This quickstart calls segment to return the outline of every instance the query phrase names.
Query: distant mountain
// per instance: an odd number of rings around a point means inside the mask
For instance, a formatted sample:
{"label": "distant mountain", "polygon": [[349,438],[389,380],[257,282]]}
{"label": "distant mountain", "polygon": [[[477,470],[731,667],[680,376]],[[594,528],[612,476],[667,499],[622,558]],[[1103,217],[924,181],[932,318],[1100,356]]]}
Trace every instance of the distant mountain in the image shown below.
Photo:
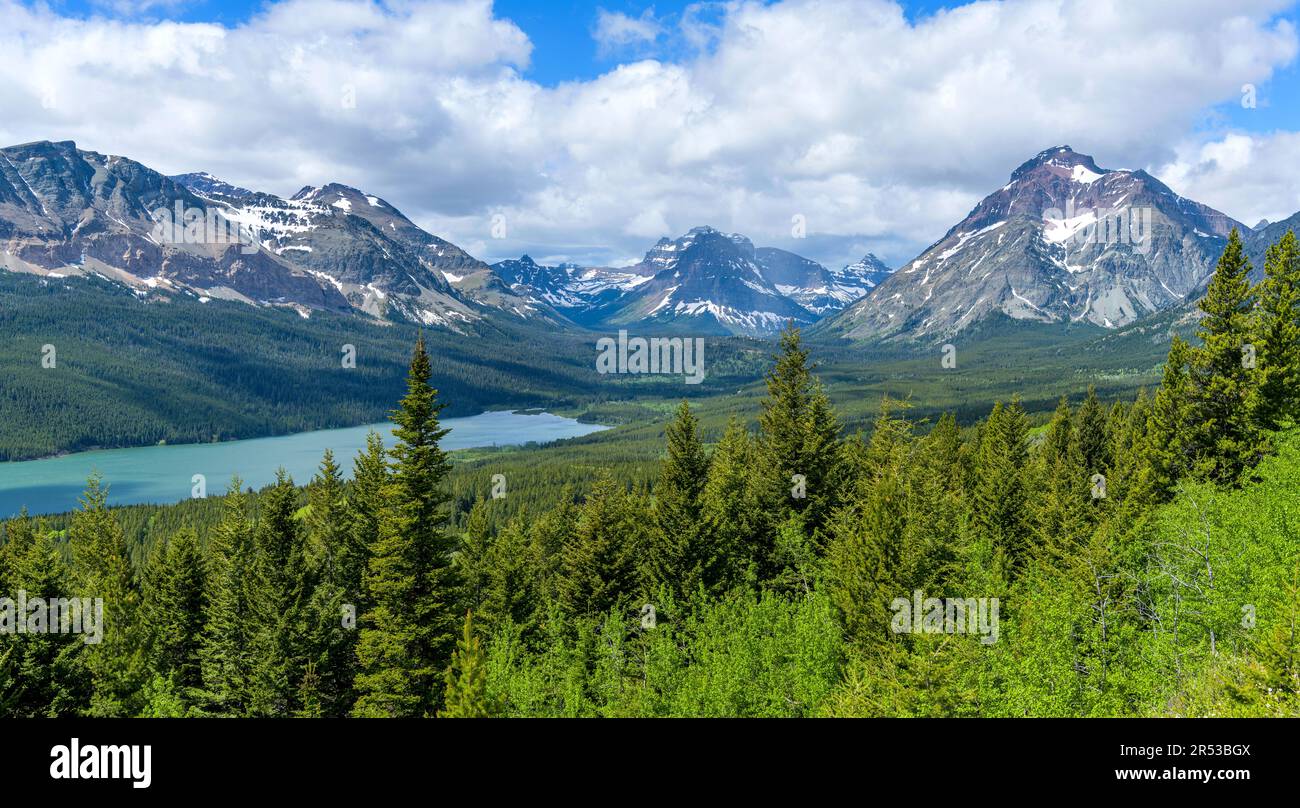
{"label": "distant mountain", "polygon": [[511,290],[538,305],[549,305],[572,321],[588,325],[597,324],[622,297],[653,277],[653,273],[641,268],[582,267],[571,263],[556,265],[538,265],[528,254],[518,258],[492,264],[492,269]]}
{"label": "distant mountain", "polygon": [[676,240],[660,239],[637,267],[642,273],[653,271],[655,275],[618,302],[618,308],[606,321],[611,325],[662,328],[703,333],[730,333],[756,335],[775,333],[789,321],[805,325],[818,319],[816,315],[782,292],[766,276],[777,272],[771,267],[779,265],[784,272],[797,263],[782,256],[767,255],[770,265],[760,261],[751,242],[743,236],[723,233],[709,227],[697,227]]}
{"label": "distant mountain", "polygon": [[289,199],[236,186],[203,172],[166,177],[132,160],[78,149],[73,142],[40,142],[0,149],[0,268],[49,276],[96,274],[131,288],[144,297],[189,294],[204,300],[222,297],[253,304],[293,307],[305,318],[314,310],[348,311],[458,330],[467,322],[502,315],[556,326],[566,322],[552,309],[513,293],[487,265],[449,242],[422,230],[386,201],[342,184],[306,187]]}
{"label": "distant mountain", "polygon": [[1089,157],[1064,146],[1043,151],[1015,170],[1007,184],[987,197],[934,245],[878,285],[871,293],[820,327],[826,331],[857,339],[900,337],[930,339],[953,335],[998,312],[1014,319],[1067,323],[1082,322],[1109,328],[1125,325],[1144,315],[1178,306],[1210,276],[1231,228],[1249,229],[1222,213],[1182,197],[1142,170],[1103,170]]}
{"label": "distant mountain", "polygon": [[847,290],[858,292],[853,299],[858,299],[887,279],[894,271],[879,258],[873,254],[867,253],[862,259],[839,270],[833,272],[836,281]]}
{"label": "distant mountain", "polygon": [[[73,142],[39,142],[0,149],[0,269],[55,276],[95,274],[126,285],[144,296],[185,292],[208,298],[223,298],[297,307],[302,314],[312,309],[346,310],[349,304],[334,286],[323,286],[309,273],[255,243],[242,243],[223,206],[193,193],[184,186],[132,160],[77,149]],[[159,211],[171,216],[178,209],[187,220],[167,229],[173,237],[159,238]],[[198,237],[209,231],[222,231],[228,238]]]}
{"label": "distant mountain", "polygon": [[775,248],[756,248],[746,236],[723,233],[708,226],[695,228],[677,239],[661,238],[638,264],[620,268],[540,265],[527,255],[492,265],[493,270],[516,292],[536,302],[548,304],[575,322],[597,328],[637,325],[653,329],[758,335],[773,333],[790,321],[806,324],[853,303],[891,271],[873,255],[835,272],[798,254]]}

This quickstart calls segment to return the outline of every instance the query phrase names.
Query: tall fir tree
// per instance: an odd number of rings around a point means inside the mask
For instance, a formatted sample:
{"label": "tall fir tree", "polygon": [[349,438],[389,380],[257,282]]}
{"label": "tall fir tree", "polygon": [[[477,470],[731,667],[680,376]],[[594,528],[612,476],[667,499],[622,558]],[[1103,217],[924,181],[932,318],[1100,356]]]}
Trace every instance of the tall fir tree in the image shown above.
{"label": "tall fir tree", "polygon": [[[16,634],[16,626],[6,626],[5,632],[0,634],[0,652],[6,676],[0,683],[0,707],[6,717],[55,717],[74,716],[86,712],[91,703],[91,683],[87,681],[85,657],[88,646],[81,635],[55,632]],[[8,522],[6,546],[13,545],[14,552],[8,578],[11,589],[5,596],[15,598],[20,591],[29,599],[66,597],[73,583],[72,576],[49,530],[25,517]],[[30,615],[15,614],[14,619],[30,620]],[[87,627],[83,614],[83,630]]]}
{"label": "tall fir tree", "polygon": [[1255,371],[1247,360],[1254,297],[1248,275],[1251,267],[1239,235],[1234,227],[1204,298],[1198,306],[1204,315],[1198,331],[1203,346],[1194,352],[1192,366],[1192,402],[1196,442],[1196,460],[1192,471],[1197,477],[1221,484],[1236,484],[1243,471],[1257,461],[1262,451],[1261,439],[1252,416]]}
{"label": "tall fir tree", "polygon": [[339,569],[341,558],[346,552],[352,530],[352,518],[340,467],[335,463],[332,450],[326,449],[317,472],[307,487],[308,508],[305,522],[307,546],[307,560],[317,578],[337,582],[341,576]]}
{"label": "tall fir tree", "polygon": [[1076,441],[1079,458],[1085,472],[1089,475],[1107,473],[1111,466],[1111,442],[1108,427],[1109,417],[1096,395],[1095,386],[1089,385],[1087,395],[1076,415],[1072,438]]}
{"label": "tall fir tree", "polygon": [[560,605],[566,614],[573,617],[593,617],[617,608],[628,607],[637,587],[637,551],[640,546],[641,529],[626,492],[606,470],[595,484],[582,508],[572,536],[563,551],[558,591]]}
{"label": "tall fir tree", "polygon": [[85,660],[91,679],[94,694],[87,714],[97,717],[133,716],[139,710],[146,669],[144,639],[138,613],[140,598],[129,559],[123,530],[107,504],[107,492],[98,476],[92,476],[80,500],[81,508],[73,515],[68,532],[78,596],[103,600],[103,640],[86,649]]}
{"label": "tall fir tree", "polygon": [[660,464],[658,480],[654,489],[654,524],[648,535],[644,577],[648,593],[653,594],[663,589],[670,590],[679,603],[701,590],[711,590],[718,582],[723,559],[719,557],[708,521],[702,518],[702,500],[708,477],[708,460],[698,432],[698,422],[687,403],[682,402],[666,431],[667,454]]}
{"label": "tall fir tree", "polygon": [[1163,369],[1162,380],[1149,412],[1143,449],[1146,460],[1138,474],[1139,499],[1158,503],[1170,498],[1179,480],[1188,474],[1192,468],[1195,449],[1193,430],[1192,382],[1190,367],[1193,360],[1193,348],[1175,334]]}
{"label": "tall fir tree", "polygon": [[416,343],[407,378],[407,393],[392,415],[396,443],[390,453],[391,474],[382,492],[386,501],[380,514],[378,540],[371,555],[365,586],[373,605],[363,619],[357,650],[360,672],[356,682],[359,694],[353,713],[359,716],[434,716],[442,696],[441,675],[448,662],[453,633],[456,584],[450,568],[452,542],[445,532],[447,494],[443,488],[451,464],[439,444],[448,431],[440,425],[438,416],[443,407],[430,383],[431,365],[422,335]]}
{"label": "tall fir tree", "polygon": [[1293,423],[1300,419],[1300,247],[1293,231],[1289,230],[1278,242],[1267,249],[1264,270],[1264,279],[1258,289],[1259,305],[1254,326],[1259,379],[1254,406],[1257,422],[1266,429],[1275,429],[1284,422]]}
{"label": "tall fir tree", "polygon": [[466,611],[479,611],[487,590],[489,578],[489,555],[493,539],[487,509],[487,500],[479,499],[472,505],[466,521],[466,526],[459,538],[459,546],[454,560],[461,591],[459,605]]}
{"label": "tall fir tree", "polygon": [[239,716],[247,713],[250,695],[249,670],[251,663],[249,642],[252,631],[252,619],[248,598],[253,572],[253,552],[252,529],[246,511],[246,496],[241,490],[241,480],[234,478],[222,503],[221,518],[209,533],[205,574],[206,580],[203,629],[201,637],[200,658],[203,685],[202,708],[204,713],[217,716]]}
{"label": "tall fir tree", "polygon": [[204,561],[196,531],[187,527],[178,531],[155,550],[146,571],[142,611],[143,621],[149,636],[149,666],[154,675],[167,684],[183,708],[193,703],[202,684],[201,652],[204,611]]}
{"label": "tall fir tree", "polygon": [[[819,380],[814,376],[808,350],[803,345],[799,330],[791,324],[781,334],[779,352],[766,378],[767,395],[761,403],[758,450],[762,483],[760,488],[767,524],[763,527],[766,535],[774,537],[777,525],[786,522],[791,514],[797,515],[808,534],[818,544],[821,530],[843,496],[843,446],[840,435],[841,427]],[[766,578],[778,572],[770,561],[759,573]]]}
{"label": "tall fir tree", "polygon": [[1031,550],[1025,480],[1028,429],[1026,415],[1016,398],[1009,404],[997,403],[982,429],[973,482],[972,523],[975,533],[992,547],[1008,578],[1024,565]]}
{"label": "tall fir tree", "polygon": [[374,547],[378,544],[380,523],[390,472],[381,436],[373,430],[367,434],[366,447],[355,457],[353,478],[348,500],[350,528],[338,556],[338,582],[348,602],[355,605],[357,614],[368,612],[371,601],[365,585],[365,581]]}
{"label": "tall fir tree", "polygon": [[827,558],[827,577],[831,602],[835,605],[847,637],[859,644],[876,647],[890,637],[890,604],[894,598],[909,596],[909,582],[903,573],[903,560],[906,525],[904,494],[898,468],[892,465],[880,468],[878,477],[869,485],[864,499],[859,505],[842,508],[832,523]]}
{"label": "tall fir tree", "polygon": [[292,716],[298,707],[296,700],[306,661],[306,622],[313,585],[308,569],[305,531],[298,517],[298,496],[292,480],[284,470],[277,471],[276,483],[261,495],[258,521],[254,534],[254,552],[248,604],[254,628],[250,641],[250,710],[255,716]]}
{"label": "tall fir tree", "polygon": [[701,514],[722,565],[718,572],[716,588],[723,592],[743,582],[756,587],[760,572],[772,555],[772,546],[764,544],[758,525],[759,494],[755,466],[756,452],[751,435],[736,418],[732,418],[711,457],[708,476],[702,495]]}

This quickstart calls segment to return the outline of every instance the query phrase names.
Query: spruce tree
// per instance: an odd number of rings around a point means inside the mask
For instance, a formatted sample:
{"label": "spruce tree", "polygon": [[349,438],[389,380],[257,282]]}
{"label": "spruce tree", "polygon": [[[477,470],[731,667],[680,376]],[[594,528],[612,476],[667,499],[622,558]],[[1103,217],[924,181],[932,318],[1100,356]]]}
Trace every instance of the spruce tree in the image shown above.
{"label": "spruce tree", "polygon": [[1234,228],[1211,281],[1206,295],[1199,305],[1204,317],[1197,332],[1203,346],[1195,351],[1192,366],[1193,413],[1197,455],[1193,472],[1199,478],[1222,484],[1236,484],[1245,469],[1256,462],[1262,451],[1260,438],[1251,413],[1255,373],[1243,359],[1250,335],[1254,297],[1248,275],[1251,268],[1239,235]]}
{"label": "spruce tree", "polygon": [[183,528],[156,549],[147,570],[142,613],[144,625],[149,634],[149,660],[151,671],[169,683],[180,705],[189,705],[202,684],[200,655],[204,613],[204,564],[196,532],[191,528]]}
{"label": "spruce tree", "polygon": [[1172,337],[1170,349],[1163,370],[1162,381],[1150,409],[1143,448],[1146,461],[1140,470],[1138,479],[1139,499],[1161,502],[1170,498],[1178,481],[1191,471],[1194,455],[1192,385],[1190,366],[1193,360],[1193,350],[1187,342],[1176,335]]}
{"label": "spruce tree", "polygon": [[257,716],[291,716],[296,708],[296,689],[301,680],[306,659],[306,628],[307,606],[313,587],[307,566],[305,535],[297,515],[298,507],[297,491],[287,473],[281,468],[277,473],[275,484],[261,495],[258,521],[254,534],[254,552],[249,591],[249,610],[254,629],[250,642],[250,710]]}
{"label": "spruce tree", "polygon": [[490,717],[494,711],[487,694],[486,670],[486,657],[474,632],[471,612],[466,612],[462,634],[445,675],[446,688],[443,708],[439,713],[439,717],[450,718],[473,718]]}
{"label": "spruce tree", "polygon": [[139,618],[140,599],[129,560],[123,531],[107,504],[107,492],[97,475],[91,477],[80,501],[81,508],[73,514],[68,533],[72,554],[77,596],[103,600],[103,641],[88,647],[84,658],[95,691],[87,714],[97,717],[122,717],[136,714],[142,705],[141,695],[146,671],[144,653],[146,647]]}
{"label": "spruce tree", "polygon": [[1268,429],[1276,429],[1282,422],[1294,422],[1300,418],[1300,248],[1293,231],[1289,230],[1278,242],[1267,249],[1264,271],[1265,277],[1258,290],[1259,304],[1254,328],[1259,369],[1259,384],[1255,401],[1255,416],[1260,425]]}
{"label": "spruce tree", "polygon": [[1089,384],[1087,396],[1076,414],[1076,421],[1072,438],[1076,441],[1080,461],[1087,475],[1105,474],[1111,466],[1111,457],[1110,436],[1108,430],[1108,416],[1097,398],[1095,388]]}
{"label": "spruce tree", "polygon": [[348,500],[350,528],[339,551],[337,566],[337,580],[347,602],[354,605],[359,616],[369,610],[370,599],[365,587],[365,579],[374,547],[378,544],[380,520],[390,473],[381,436],[373,430],[367,434],[366,447],[355,459],[353,478]]}
{"label": "spruce tree", "polygon": [[[781,333],[780,350],[766,378],[767,392],[759,419],[758,469],[764,524],[759,526],[765,543],[772,546],[778,525],[786,522],[791,514],[801,516],[800,522],[819,550],[822,543],[821,530],[844,496],[843,444],[840,437],[841,426],[820,382],[813,374],[808,350],[803,347],[799,330],[791,324]],[[761,578],[769,578],[778,572],[770,560],[760,570]]]}
{"label": "spruce tree", "polygon": [[458,549],[455,555],[455,566],[461,587],[460,606],[467,611],[479,611],[488,585],[489,573],[489,555],[492,539],[487,510],[487,501],[479,498],[473,504],[468,515],[464,532],[460,536]]}
{"label": "spruce tree", "polygon": [[890,604],[896,597],[909,597],[908,582],[901,576],[906,524],[904,494],[898,468],[891,466],[882,467],[860,505],[842,509],[831,524],[826,573],[831,601],[835,605],[847,637],[859,644],[878,645],[890,637]]}
{"label": "spruce tree", "polygon": [[[1091,475],[1086,464],[1084,447],[1088,441],[1081,439],[1082,425],[1089,422],[1084,417],[1084,408],[1077,414],[1073,414],[1063,396],[1049,425],[1037,458],[1037,486],[1041,494],[1037,499],[1037,548],[1058,564],[1062,555],[1072,552],[1085,541],[1091,527],[1086,507],[1090,492]],[[1100,407],[1093,398],[1090,419],[1100,412]]]}
{"label": "spruce tree", "polygon": [[708,461],[698,433],[698,422],[685,401],[679,405],[674,421],[666,429],[667,453],[660,465],[658,480],[654,489],[654,527],[650,530],[645,562],[646,588],[650,594],[666,588],[680,602],[700,589],[710,590],[718,581],[721,560],[717,555],[707,521],[702,518],[702,499],[708,476]]}
{"label": "spruce tree", "polygon": [[365,585],[373,606],[364,617],[357,650],[360,672],[356,684],[360,695],[353,711],[357,716],[433,716],[441,699],[440,677],[449,659],[456,585],[450,570],[451,541],[444,531],[448,496],[443,487],[451,464],[439,444],[448,431],[440,426],[438,416],[443,407],[430,383],[431,366],[422,335],[416,345],[407,376],[407,394],[392,415],[396,443],[391,451],[391,475],[383,490],[385,501],[379,520],[379,535],[369,563]]}
{"label": "spruce tree", "polygon": [[[9,717],[52,717],[73,716],[85,713],[91,705],[92,693],[85,662],[88,647],[83,635],[55,633],[0,634],[0,653],[8,676],[6,681],[0,681],[0,705]],[[44,526],[18,520],[9,523],[9,541],[26,548],[14,557],[15,564],[10,573],[11,597],[22,591],[28,599],[67,597],[73,584],[72,575],[50,533]]]}
{"label": "spruce tree", "polygon": [[1018,399],[1007,405],[997,402],[982,430],[973,481],[972,526],[976,534],[993,548],[1009,574],[1021,568],[1030,552],[1026,489],[1024,476],[1027,456],[1027,419]]}
{"label": "spruce tree", "polygon": [[200,653],[203,687],[203,712],[219,716],[238,716],[247,714],[249,702],[249,639],[253,630],[248,598],[253,568],[252,529],[246,513],[245,495],[241,491],[241,481],[237,478],[232,481],[222,504],[222,518],[209,533],[207,553],[204,622]]}
{"label": "spruce tree", "polygon": [[34,541],[34,530],[32,521],[24,507],[18,516],[4,523],[3,542],[0,546],[0,593],[0,597],[12,597],[18,588],[15,583],[19,565]]}
{"label": "spruce tree", "polygon": [[740,422],[732,417],[710,460],[708,476],[702,495],[701,514],[716,548],[716,554],[721,563],[714,588],[720,592],[742,583],[757,584],[761,568],[767,567],[773,552],[772,546],[764,543],[757,528],[759,500],[755,464],[756,451],[751,437]]}
{"label": "spruce tree", "polygon": [[593,617],[618,608],[629,607],[636,588],[638,540],[641,530],[626,493],[606,470],[596,483],[582,508],[573,534],[563,551],[558,593],[560,604],[567,615],[574,617]]}
{"label": "spruce tree", "polygon": [[511,521],[498,535],[490,547],[485,565],[486,577],[479,620],[485,636],[491,637],[505,625],[517,627],[525,636],[535,628],[537,610],[541,607],[537,586],[536,571],[530,551],[530,542],[525,519],[521,517]]}
{"label": "spruce tree", "polygon": [[352,528],[350,511],[340,468],[335,462],[332,451],[326,448],[317,473],[307,487],[308,508],[305,522],[308,552],[307,559],[318,578],[338,583],[340,576],[340,557],[345,554]]}

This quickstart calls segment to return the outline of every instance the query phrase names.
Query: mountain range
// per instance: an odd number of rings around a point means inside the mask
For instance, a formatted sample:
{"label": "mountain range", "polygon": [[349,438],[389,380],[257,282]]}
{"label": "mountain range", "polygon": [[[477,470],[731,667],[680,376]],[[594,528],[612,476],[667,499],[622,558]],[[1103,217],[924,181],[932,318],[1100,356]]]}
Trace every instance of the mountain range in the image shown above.
{"label": "mountain range", "polygon": [[768,334],[789,320],[807,324],[848,305],[889,273],[873,255],[834,272],[790,252],[753,246],[747,238],[700,227],[675,240],[661,239],[638,264],[626,267],[539,266],[528,256],[490,266],[450,242],[420,228],[384,199],[338,183],[305,187],[289,198],[239,187],[203,172],[166,176],[130,159],[83,150],[66,141],[32,143],[0,149],[0,268],[55,277],[94,274],[129,287],[141,296],[189,295],[292,308],[305,318],[318,309],[458,330],[472,321],[506,316],[555,327],[582,326],[679,327],[706,333]]}
{"label": "mountain range", "polygon": [[181,295],[291,308],[304,318],[319,310],[459,331],[476,322],[505,318],[549,328],[626,329],[697,334],[772,335],[790,321],[828,335],[862,341],[947,339],[991,317],[1116,329],[1151,315],[1189,306],[1201,295],[1232,228],[1242,231],[1258,272],[1266,245],[1300,222],[1300,215],[1252,228],[1175,192],[1143,170],[1106,169],[1066,145],[1045,150],[1024,163],[944,236],[894,273],[874,254],[836,270],[781,248],[757,247],[748,237],[701,226],[677,238],[662,237],[637,263],[620,267],[539,264],[527,255],[490,265],[415,224],[383,198],[338,183],[305,187],[289,198],[235,186],[204,172],[166,176],[132,160],[79,149],[67,141],[30,143],[0,150],[0,269],[55,277],[93,274],[129,288],[143,299]]}

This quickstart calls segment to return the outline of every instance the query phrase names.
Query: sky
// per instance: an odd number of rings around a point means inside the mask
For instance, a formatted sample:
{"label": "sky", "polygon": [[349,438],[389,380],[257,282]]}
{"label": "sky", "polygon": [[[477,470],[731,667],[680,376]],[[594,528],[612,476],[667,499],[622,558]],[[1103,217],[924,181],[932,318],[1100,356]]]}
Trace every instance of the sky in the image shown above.
{"label": "sky", "polygon": [[1300,39],[1296,0],[982,0],[970,3],[892,0],[671,1],[604,0],[235,0],[0,0],[0,144],[73,139],[84,149],[129,157],[168,174],[205,170],[235,184],[288,196],[305,185],[342,182],[383,198],[424,227],[490,262],[527,253],[539,261],[618,265],[636,262],[656,240],[707,224],[838,267],[871,252],[898,266],[938,239],[1023,162],[1048,147],[1068,144],[1108,168],[1145,168],[1179,192],[1250,224],[1300,211]]}

